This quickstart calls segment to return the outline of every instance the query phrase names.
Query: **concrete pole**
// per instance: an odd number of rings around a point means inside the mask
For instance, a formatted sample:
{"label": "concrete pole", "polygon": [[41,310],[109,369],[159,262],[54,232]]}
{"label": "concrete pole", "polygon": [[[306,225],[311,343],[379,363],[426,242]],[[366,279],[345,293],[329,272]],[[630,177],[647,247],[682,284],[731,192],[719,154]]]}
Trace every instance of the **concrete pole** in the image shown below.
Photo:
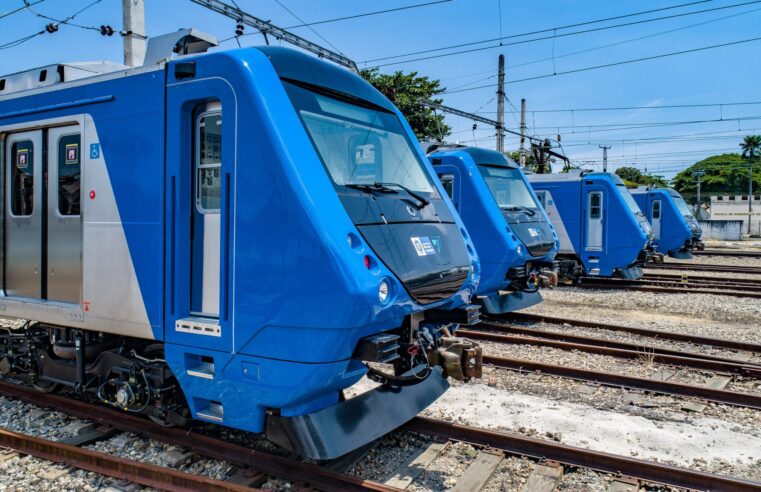
{"label": "concrete pole", "polygon": [[145,57],[147,40],[145,26],[145,9],[144,0],[122,0],[123,10],[123,28],[125,32],[123,36],[124,50],[124,64],[131,67],[142,66]]}
{"label": "concrete pole", "polygon": [[748,200],[748,221],[747,232],[749,236],[751,233],[752,207],[753,191],[753,162],[751,160],[749,170],[749,177]]}
{"label": "concrete pole", "polygon": [[522,97],[521,102],[521,109],[520,138],[520,166],[525,168],[526,162],[525,135],[526,133],[526,99]]}
{"label": "concrete pole", "polygon": [[599,145],[599,148],[603,149],[603,172],[607,172],[607,150],[611,148],[611,146],[601,145]]}
{"label": "concrete pole", "polygon": [[500,152],[504,152],[504,147],[505,133],[504,129],[505,95],[505,89],[504,91],[505,80],[504,55],[500,53],[498,60],[498,81],[497,98],[498,102],[497,107],[497,143],[496,150]]}

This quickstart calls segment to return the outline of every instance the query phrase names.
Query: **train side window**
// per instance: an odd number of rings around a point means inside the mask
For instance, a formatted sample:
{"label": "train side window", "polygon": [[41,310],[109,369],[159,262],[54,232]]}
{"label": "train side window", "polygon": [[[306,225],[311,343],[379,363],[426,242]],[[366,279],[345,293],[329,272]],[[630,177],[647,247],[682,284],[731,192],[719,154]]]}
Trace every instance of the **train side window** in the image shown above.
{"label": "train side window", "polygon": [[197,181],[196,192],[196,204],[201,213],[219,213],[220,208],[221,186],[222,122],[221,111],[200,114],[197,121],[196,156],[196,177]]}
{"label": "train side window", "polygon": [[661,201],[659,200],[655,200],[657,201],[653,201],[652,208],[652,218],[655,219],[659,219],[661,215]]}
{"label": "train side window", "polygon": [[81,135],[77,134],[65,135],[60,138],[58,142],[58,207],[60,215],[65,216],[80,216],[81,163]]}
{"label": "train side window", "polygon": [[32,142],[28,140],[15,142],[12,146],[11,153],[11,178],[12,182],[11,195],[11,213],[15,216],[28,216],[32,214],[33,208],[34,182],[34,147]]}
{"label": "train side window", "polygon": [[450,174],[445,174],[440,177],[441,182],[444,189],[450,199],[453,199],[454,185],[454,176]]}
{"label": "train side window", "polygon": [[546,199],[545,192],[541,191],[536,193],[537,198],[542,208],[546,208]]}
{"label": "train side window", "polygon": [[602,194],[599,192],[592,192],[589,196],[589,215],[591,219],[597,219],[601,218],[602,206]]}

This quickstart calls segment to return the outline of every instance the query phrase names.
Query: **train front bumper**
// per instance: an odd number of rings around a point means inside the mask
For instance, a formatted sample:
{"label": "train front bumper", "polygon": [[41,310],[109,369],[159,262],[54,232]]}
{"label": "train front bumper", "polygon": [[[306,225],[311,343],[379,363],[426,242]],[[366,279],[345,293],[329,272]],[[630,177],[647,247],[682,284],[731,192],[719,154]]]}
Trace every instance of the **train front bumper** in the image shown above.
{"label": "train front bumper", "polygon": [[283,447],[308,458],[323,460],[336,458],[354,450],[394,430],[413,418],[436,400],[448,389],[449,385],[440,367],[434,367],[426,379],[416,384],[405,386],[392,386],[384,385],[347,400],[338,403],[309,414],[288,417],[268,415],[266,422],[266,434],[268,439]]}

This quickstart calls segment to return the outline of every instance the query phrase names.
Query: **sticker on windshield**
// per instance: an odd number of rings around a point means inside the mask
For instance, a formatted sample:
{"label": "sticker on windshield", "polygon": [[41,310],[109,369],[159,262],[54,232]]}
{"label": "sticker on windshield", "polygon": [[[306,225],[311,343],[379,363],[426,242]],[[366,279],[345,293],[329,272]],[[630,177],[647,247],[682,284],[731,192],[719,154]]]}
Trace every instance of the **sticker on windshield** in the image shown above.
{"label": "sticker on windshield", "polygon": [[418,256],[427,256],[436,254],[436,251],[430,239],[425,236],[420,237],[411,237],[410,239],[415,249]]}
{"label": "sticker on windshield", "polygon": [[527,228],[528,231],[531,237],[535,238],[539,236],[539,232],[535,229],[533,228]]}

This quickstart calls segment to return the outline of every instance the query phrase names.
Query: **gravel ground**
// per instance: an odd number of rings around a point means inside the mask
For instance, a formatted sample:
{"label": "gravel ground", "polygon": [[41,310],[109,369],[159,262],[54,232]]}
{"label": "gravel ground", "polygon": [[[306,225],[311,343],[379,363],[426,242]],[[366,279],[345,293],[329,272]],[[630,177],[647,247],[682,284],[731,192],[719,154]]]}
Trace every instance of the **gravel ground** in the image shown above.
{"label": "gravel ground", "polygon": [[761,258],[751,257],[712,256],[704,255],[697,255],[692,259],[682,259],[668,258],[665,260],[665,264],[673,263],[696,264],[708,264],[719,265],[738,266],[761,267]]}
{"label": "gravel ground", "polygon": [[583,336],[632,344],[643,347],[652,347],[696,353],[729,359],[735,359],[738,363],[749,362],[761,363],[761,354],[755,355],[748,352],[740,353],[734,350],[706,345],[698,345],[690,343],[668,340],[620,331],[606,330],[598,328],[577,327],[567,323],[559,324],[515,321],[508,323],[496,320],[489,323],[519,326],[523,326],[537,330],[566,335]]}
{"label": "gravel ground", "polygon": [[709,271],[702,271],[696,270],[692,271],[688,270],[677,270],[657,268],[646,269],[645,268],[645,273],[656,275],[662,274],[673,275],[680,275],[687,274],[689,279],[693,276],[698,277],[706,277],[719,279],[750,280],[761,280],[761,275],[750,273],[715,272]]}
{"label": "gravel ground", "polygon": [[761,333],[756,326],[761,317],[761,300],[702,294],[669,294],[615,290],[564,288],[543,291],[544,302],[526,309],[525,312],[616,324],[624,324],[636,327],[683,333],[707,337],[721,338],[761,344]]}

